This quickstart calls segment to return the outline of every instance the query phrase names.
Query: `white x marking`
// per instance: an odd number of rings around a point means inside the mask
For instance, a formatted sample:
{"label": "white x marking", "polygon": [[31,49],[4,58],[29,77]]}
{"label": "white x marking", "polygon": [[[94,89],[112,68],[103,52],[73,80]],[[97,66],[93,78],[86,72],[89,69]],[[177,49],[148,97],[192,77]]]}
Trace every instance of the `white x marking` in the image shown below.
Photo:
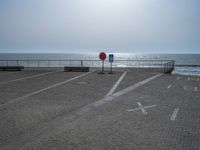
{"label": "white x marking", "polygon": [[141,112],[145,115],[147,115],[147,111],[145,109],[153,107],[156,107],[158,105],[145,106],[145,107],[139,102],[137,102],[137,103],[139,107],[134,109],[128,109],[127,111],[131,112],[132,111],[141,110]]}

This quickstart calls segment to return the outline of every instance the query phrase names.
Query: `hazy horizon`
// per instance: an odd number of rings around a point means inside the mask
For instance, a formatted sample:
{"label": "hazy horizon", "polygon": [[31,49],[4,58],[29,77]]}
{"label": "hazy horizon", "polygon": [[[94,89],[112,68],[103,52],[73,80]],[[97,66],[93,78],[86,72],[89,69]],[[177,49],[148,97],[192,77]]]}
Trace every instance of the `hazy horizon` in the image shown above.
{"label": "hazy horizon", "polygon": [[112,54],[110,53],[117,54],[145,54],[143,55],[148,54],[172,54],[176,55],[177,54],[195,54],[200,55],[200,52],[176,52],[172,53],[174,52],[169,53],[161,52],[154,52],[156,53],[152,52],[125,52],[127,51],[123,52],[119,52],[107,51],[103,50],[101,51],[69,51],[65,52],[67,51],[61,52],[63,51],[57,52],[50,52],[48,51],[44,52],[46,51],[38,52],[29,51],[21,52],[23,51],[10,52],[12,51],[8,52],[10,51],[6,52],[0,52],[0,54],[99,54],[100,52],[104,52],[108,54]]}

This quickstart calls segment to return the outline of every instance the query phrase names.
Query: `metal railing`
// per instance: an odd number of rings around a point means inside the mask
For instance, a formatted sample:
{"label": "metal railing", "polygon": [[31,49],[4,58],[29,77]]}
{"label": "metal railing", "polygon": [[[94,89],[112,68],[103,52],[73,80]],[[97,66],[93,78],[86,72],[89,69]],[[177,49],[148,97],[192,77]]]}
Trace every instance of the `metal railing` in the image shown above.
{"label": "metal railing", "polygon": [[[46,68],[57,67],[72,66],[85,67],[100,68],[102,64],[100,60],[0,60],[0,66],[23,66],[26,68],[41,68],[48,67]],[[164,70],[164,73],[168,73],[174,70],[174,61],[172,60],[114,60],[113,64],[113,68],[159,68]],[[104,66],[106,67],[110,67],[110,64],[108,60],[105,60],[104,62]]]}
{"label": "metal railing", "polygon": [[164,64],[164,73],[170,73],[174,70],[175,62],[176,61],[170,61]]}

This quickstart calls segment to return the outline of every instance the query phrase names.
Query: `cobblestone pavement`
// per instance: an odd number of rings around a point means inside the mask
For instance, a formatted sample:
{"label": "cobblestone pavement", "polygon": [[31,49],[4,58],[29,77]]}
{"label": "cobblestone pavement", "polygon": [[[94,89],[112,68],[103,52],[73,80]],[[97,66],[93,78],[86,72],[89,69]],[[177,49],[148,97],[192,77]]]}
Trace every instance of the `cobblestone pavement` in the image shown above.
{"label": "cobblestone pavement", "polygon": [[[103,75],[96,72],[84,73],[52,72],[41,72],[35,71],[31,72],[19,72],[8,74],[4,73],[0,73],[0,75],[7,83],[0,85],[0,150],[64,150],[68,149],[103,150],[111,149],[130,150],[200,150],[200,91],[199,93],[200,85],[199,77],[195,77],[172,75],[165,75],[150,71],[139,70],[138,72],[132,71],[115,71],[113,75],[107,73]],[[22,80],[13,81],[20,77]],[[45,74],[41,76],[34,75]]]}

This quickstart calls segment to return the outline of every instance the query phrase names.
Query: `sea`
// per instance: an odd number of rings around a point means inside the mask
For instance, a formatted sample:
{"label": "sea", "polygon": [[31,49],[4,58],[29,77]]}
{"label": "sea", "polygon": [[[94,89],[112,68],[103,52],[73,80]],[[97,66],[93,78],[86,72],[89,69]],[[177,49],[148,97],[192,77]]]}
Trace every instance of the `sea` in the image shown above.
{"label": "sea", "polygon": [[[130,53],[112,53],[114,56],[114,61],[117,60],[174,60],[175,62],[175,69],[172,74],[190,75],[195,76],[200,76],[200,54],[150,54]],[[99,60],[99,53],[50,53],[23,53],[0,53],[0,60]]]}

